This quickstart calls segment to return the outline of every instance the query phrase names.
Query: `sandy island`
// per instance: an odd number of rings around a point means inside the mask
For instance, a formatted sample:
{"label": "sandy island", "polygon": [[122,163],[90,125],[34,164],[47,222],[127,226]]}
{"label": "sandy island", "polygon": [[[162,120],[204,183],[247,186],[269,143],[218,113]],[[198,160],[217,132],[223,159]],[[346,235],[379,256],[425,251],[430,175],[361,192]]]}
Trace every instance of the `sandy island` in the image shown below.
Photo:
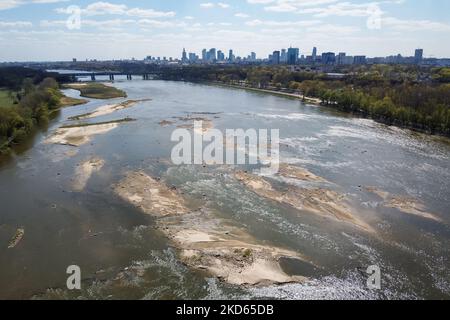
{"label": "sandy island", "polygon": [[144,102],[152,100],[150,99],[142,99],[140,100],[128,100],[117,104],[105,105],[98,108],[93,111],[93,112],[69,118],[71,120],[84,120],[106,115],[125,109],[130,108],[141,102]]}
{"label": "sandy island", "polygon": [[56,130],[51,136],[46,139],[45,143],[50,144],[57,144],[73,146],[78,147],[85,144],[89,142],[92,136],[106,133],[118,127],[118,123],[114,123],[96,124],[86,126],[72,127],[62,127]]}
{"label": "sandy island", "polygon": [[411,197],[405,196],[392,195],[385,191],[380,190],[374,187],[366,187],[365,189],[369,192],[375,194],[383,200],[382,204],[384,207],[396,209],[404,213],[410,214],[424,218],[433,220],[439,222],[443,222],[440,218],[431,213],[427,212],[425,205],[416,199]]}
{"label": "sandy island", "polygon": [[279,176],[310,182],[327,182],[327,180],[323,179],[324,178],[318,176],[303,168],[286,164],[280,164],[279,171]]}
{"label": "sandy island", "polygon": [[299,276],[290,276],[283,271],[278,260],[283,257],[305,260],[298,253],[267,245],[261,245],[244,230],[228,224],[205,209],[193,211],[188,208],[183,197],[174,189],[170,189],[161,181],[153,178],[142,172],[129,172],[124,179],[114,186],[116,194],[145,213],[157,218],[157,224],[162,233],[171,240],[175,247],[180,250],[182,261],[191,268],[205,271],[228,283],[240,285],[251,285],[276,284],[302,281],[306,279]]}
{"label": "sandy island", "polygon": [[[190,115],[185,117],[173,117],[174,120],[175,118],[178,122],[182,122],[182,124],[178,124],[176,126],[177,128],[182,129],[194,130],[194,132],[200,135],[203,135],[213,128],[214,128],[213,122],[210,119],[202,117],[194,117]],[[163,127],[173,125],[177,123],[169,120],[163,120],[159,122],[159,125]],[[194,121],[202,122],[202,128],[194,128]],[[192,113],[195,114],[211,114],[209,113]]]}
{"label": "sandy island", "polygon": [[[345,203],[345,197],[337,192],[331,190],[320,188],[309,189],[290,186],[287,191],[280,191],[275,189],[269,181],[262,177],[244,172],[235,172],[235,178],[256,194],[260,196],[282,204],[286,204],[299,211],[304,211],[316,214],[320,216],[349,224],[368,232],[374,232],[374,230],[366,223],[357,217]],[[322,179],[310,173],[303,169],[292,169],[287,170],[288,167],[282,166],[286,169],[279,172],[282,177],[285,172],[289,177],[298,176],[303,180],[308,179],[307,181],[322,181]]]}
{"label": "sandy island", "polygon": [[[189,116],[187,117],[181,117],[175,118],[180,121],[185,122],[189,122],[189,123],[178,125],[177,128],[179,128],[193,130],[196,134],[203,135],[213,128],[213,122],[210,120],[206,118],[200,117],[193,117]],[[202,122],[202,128],[194,128],[194,123],[195,121],[200,122]]]}
{"label": "sandy island", "polygon": [[89,180],[93,173],[101,170],[105,163],[104,159],[97,158],[93,158],[86,161],[77,166],[75,173],[75,178],[73,184],[73,190],[79,192],[84,190]]}

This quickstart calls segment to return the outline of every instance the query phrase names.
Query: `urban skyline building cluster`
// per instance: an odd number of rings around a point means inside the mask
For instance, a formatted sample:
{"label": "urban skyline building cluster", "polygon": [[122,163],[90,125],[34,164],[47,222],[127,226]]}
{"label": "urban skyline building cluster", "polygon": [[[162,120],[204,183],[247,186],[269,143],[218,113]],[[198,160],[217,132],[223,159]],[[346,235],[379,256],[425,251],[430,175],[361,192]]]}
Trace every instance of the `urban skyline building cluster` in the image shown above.
{"label": "urban skyline building cluster", "polygon": [[368,57],[364,55],[359,55],[351,56],[342,51],[338,53],[325,51],[319,54],[317,47],[313,48],[311,54],[306,55],[301,53],[299,48],[290,47],[274,51],[266,57],[258,57],[256,53],[252,52],[244,57],[235,55],[233,49],[229,49],[227,54],[223,51],[215,48],[203,49],[201,53],[190,52],[188,53],[184,47],[181,55],[181,59],[154,57],[148,56],[145,60],[151,63],[174,63],[187,65],[188,64],[243,64],[290,65],[312,65],[316,64],[333,66],[338,65],[353,65],[376,64],[414,64],[418,65],[422,64],[427,65],[445,66],[450,65],[450,59],[424,58],[424,49],[415,49],[414,55],[405,57],[399,54],[385,57]]}

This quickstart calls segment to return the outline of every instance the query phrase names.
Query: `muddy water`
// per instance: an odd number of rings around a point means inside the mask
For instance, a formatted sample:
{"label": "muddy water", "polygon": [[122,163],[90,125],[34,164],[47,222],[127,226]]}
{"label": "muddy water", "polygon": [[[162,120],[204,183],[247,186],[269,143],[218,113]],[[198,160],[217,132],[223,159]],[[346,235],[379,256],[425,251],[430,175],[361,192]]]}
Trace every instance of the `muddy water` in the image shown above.
{"label": "muddy water", "polygon": [[[91,100],[88,104],[64,109],[46,132],[39,134],[29,150],[2,164],[0,174],[0,298],[56,298],[147,299],[280,298],[293,299],[316,298],[334,299],[431,298],[450,298],[450,145],[447,140],[414,133],[337,113],[329,109],[303,104],[297,100],[238,90],[183,83],[137,80],[125,81],[117,80],[114,85],[126,91],[130,100],[150,99],[132,107],[82,121],[92,123],[131,117],[138,121],[122,123],[112,130],[90,137],[89,142],[77,147],[44,143],[60,125],[74,124],[70,117],[91,112],[104,105],[123,102],[127,99]],[[179,258],[179,253],[156,226],[155,218],[145,214],[115,195],[113,188],[127,172],[143,171],[177,190],[193,206],[205,206],[218,217],[244,230],[261,243],[297,252],[312,262],[307,264],[298,260],[281,259],[285,273],[307,277],[307,282],[275,286],[241,287],[222,282],[205,272],[187,267]],[[371,232],[299,210],[256,193],[234,178],[232,167],[171,166],[170,155],[173,145],[169,136],[184,117],[205,117],[217,128],[279,128],[281,137],[281,158],[283,162],[300,167],[321,178],[320,184],[278,176],[266,180],[277,190],[298,187],[319,186],[344,195],[359,219],[371,227]],[[381,195],[412,198],[437,220],[410,214],[388,205]],[[65,289],[67,265],[81,266],[83,282],[81,292],[71,292]],[[382,290],[368,290],[366,269],[373,264],[381,268]],[[103,164],[88,171],[88,176],[81,174],[83,187],[79,188],[80,171],[92,159]],[[24,230],[23,237],[11,248],[7,249],[18,230]],[[78,92],[69,90],[67,94],[76,97]]]}

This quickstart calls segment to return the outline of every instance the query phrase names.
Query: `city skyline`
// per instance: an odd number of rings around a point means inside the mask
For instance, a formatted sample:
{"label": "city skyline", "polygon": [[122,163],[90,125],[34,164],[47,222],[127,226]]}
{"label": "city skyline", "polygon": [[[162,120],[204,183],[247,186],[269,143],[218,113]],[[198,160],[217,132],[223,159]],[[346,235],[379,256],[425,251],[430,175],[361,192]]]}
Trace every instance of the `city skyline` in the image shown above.
{"label": "city skyline", "polygon": [[[324,0],[317,1],[305,0],[259,0],[201,1],[197,0],[183,1],[136,1],[40,0],[1,0],[0,5],[0,40],[6,43],[0,53],[0,61],[43,61],[77,59],[81,60],[92,59],[106,60],[135,58],[140,59],[149,55],[181,59],[180,46],[186,48],[187,54],[196,52],[199,56],[204,48],[221,48],[223,55],[228,56],[228,50],[232,48],[235,55],[245,57],[255,52],[260,59],[284,48],[299,48],[300,54],[311,55],[313,46],[321,52],[344,52],[352,56],[382,57],[400,54],[408,57],[418,48],[425,48],[424,57],[450,58],[450,44],[446,40],[450,31],[449,17],[450,5],[447,1],[388,0],[379,2]],[[76,25],[77,19],[69,19],[79,12],[70,6],[78,6],[81,20],[80,28]]]}
{"label": "city skyline", "polygon": [[[186,51],[186,47],[182,49],[181,58],[173,57],[148,56],[143,60],[149,63],[153,63],[200,64],[224,64],[222,63],[240,64],[299,65],[347,65],[378,64],[410,64],[436,66],[446,66],[450,65],[450,58],[444,58],[440,59],[432,58],[426,58],[424,55],[424,49],[418,48],[414,50],[413,55],[403,56],[399,54],[381,57],[372,57],[364,55],[358,55],[352,56],[342,51],[337,53],[328,51],[318,52],[317,47],[312,47],[311,54],[300,52],[299,48],[290,47],[279,49],[274,51],[266,57],[257,56],[255,52],[241,56],[236,56],[233,49],[228,50],[228,56],[221,49],[213,48],[203,48],[200,54]],[[74,57],[73,62],[77,62]]]}

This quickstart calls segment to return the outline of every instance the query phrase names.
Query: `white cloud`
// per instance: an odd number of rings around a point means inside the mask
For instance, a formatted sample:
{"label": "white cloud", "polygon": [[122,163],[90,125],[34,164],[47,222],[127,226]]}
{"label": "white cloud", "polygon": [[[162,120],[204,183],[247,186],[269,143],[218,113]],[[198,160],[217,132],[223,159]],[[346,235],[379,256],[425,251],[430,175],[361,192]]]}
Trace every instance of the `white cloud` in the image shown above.
{"label": "white cloud", "polygon": [[31,22],[27,21],[0,21],[0,27],[5,28],[17,28],[32,27],[33,25]]}
{"label": "white cloud", "polygon": [[312,14],[316,17],[341,16],[339,17],[366,17],[372,15],[373,8],[377,9],[379,15],[384,14],[383,13],[377,4],[371,3],[356,4],[348,2],[339,2],[341,3],[332,4],[325,7],[321,7],[305,8],[299,10],[298,13],[303,14]]}
{"label": "white cloud", "polygon": [[209,2],[205,2],[207,3],[202,3],[201,2],[200,7],[205,9],[209,9],[217,7],[224,9],[226,9],[230,8],[230,5],[226,3],[222,2],[215,3]]}
{"label": "white cloud", "polygon": [[54,3],[67,2],[71,0],[31,0],[32,3],[41,4],[47,4]]}
{"label": "white cloud", "polygon": [[9,9],[14,8],[24,3],[22,2],[24,1],[16,0],[1,0],[0,3],[0,10],[5,10]]}
{"label": "white cloud", "polygon": [[247,0],[248,3],[253,4],[260,4],[265,5],[264,10],[272,12],[290,12],[295,11],[303,7],[315,7],[335,3],[339,0]]}
{"label": "white cloud", "polygon": [[249,15],[244,13],[237,13],[236,12],[235,17],[242,18],[249,18]]}
{"label": "white cloud", "polygon": [[206,8],[206,9],[215,7],[215,4],[210,2],[206,3],[201,3],[200,6],[202,8]]}
{"label": "white cloud", "polygon": [[226,9],[230,7],[230,5],[226,3],[219,2],[217,5],[221,8]]}
{"label": "white cloud", "polygon": [[129,10],[125,13],[129,16],[139,17],[146,18],[161,18],[165,17],[168,18],[173,17],[177,14],[175,12],[171,11],[168,12],[156,11],[152,9],[144,9],[134,8]]}
{"label": "white cloud", "polygon": [[450,32],[450,24],[443,23],[426,20],[402,20],[397,18],[391,17],[384,17],[381,21],[381,27],[387,27],[396,31],[408,31],[413,32],[422,31],[445,32]]}
{"label": "white cloud", "polygon": [[[124,4],[115,4],[107,2],[95,2],[82,9],[81,13],[88,16],[107,15],[125,15],[133,17],[146,18],[168,18],[173,17],[177,14],[172,11],[157,11],[153,9],[130,8]],[[59,13],[66,14],[70,14],[68,8],[59,8],[54,11]]]}
{"label": "white cloud", "polygon": [[264,21],[260,20],[256,19],[256,20],[247,21],[245,24],[248,26],[253,27],[267,26],[274,27],[303,27],[317,25],[321,23],[321,21],[319,20],[315,20],[293,21],[272,21],[274,20]]}
{"label": "white cloud", "polygon": [[69,0],[0,0],[0,10],[5,10],[10,9],[26,4],[31,4],[29,3],[36,4],[42,4],[57,3],[71,1]]}

